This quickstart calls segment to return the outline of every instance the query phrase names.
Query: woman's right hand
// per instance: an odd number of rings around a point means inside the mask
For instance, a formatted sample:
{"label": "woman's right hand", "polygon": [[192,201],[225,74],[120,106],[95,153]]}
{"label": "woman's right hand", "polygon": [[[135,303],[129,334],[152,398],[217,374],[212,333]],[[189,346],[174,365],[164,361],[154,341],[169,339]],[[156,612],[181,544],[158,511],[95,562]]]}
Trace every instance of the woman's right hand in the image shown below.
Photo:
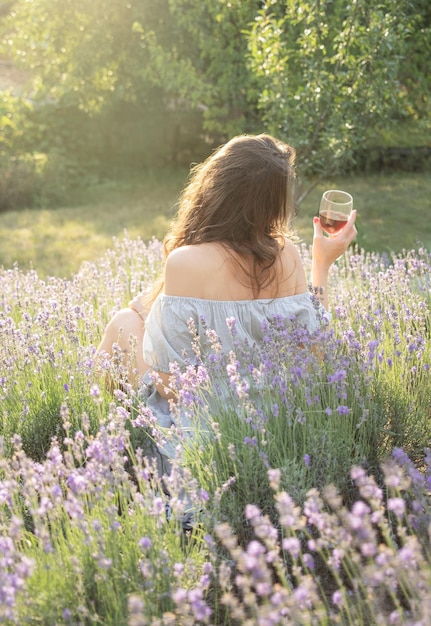
{"label": "woman's right hand", "polygon": [[316,215],[313,220],[314,232],[312,252],[313,263],[322,270],[329,270],[330,266],[345,252],[350,244],[355,238],[357,234],[357,230],[355,224],[357,210],[353,210],[348,220],[346,225],[337,235],[325,236],[319,219]]}

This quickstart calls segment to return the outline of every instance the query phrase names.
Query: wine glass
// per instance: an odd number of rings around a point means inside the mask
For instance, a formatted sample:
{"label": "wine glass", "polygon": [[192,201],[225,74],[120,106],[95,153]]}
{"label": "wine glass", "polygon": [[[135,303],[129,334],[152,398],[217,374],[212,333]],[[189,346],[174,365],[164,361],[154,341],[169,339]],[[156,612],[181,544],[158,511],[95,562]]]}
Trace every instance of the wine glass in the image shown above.
{"label": "wine glass", "polygon": [[348,193],[341,190],[328,190],[323,193],[320,203],[319,212],[320,222],[323,230],[329,235],[335,235],[345,226],[353,208],[353,197]]}

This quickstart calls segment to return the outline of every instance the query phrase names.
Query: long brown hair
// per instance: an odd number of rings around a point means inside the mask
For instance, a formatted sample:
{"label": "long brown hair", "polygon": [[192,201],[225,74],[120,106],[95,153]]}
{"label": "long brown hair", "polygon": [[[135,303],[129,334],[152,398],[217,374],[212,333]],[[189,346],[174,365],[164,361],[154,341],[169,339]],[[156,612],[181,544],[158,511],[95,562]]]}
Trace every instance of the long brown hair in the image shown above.
{"label": "long brown hair", "polygon": [[[163,242],[165,257],[177,247],[208,242],[218,242],[228,250],[238,253],[231,259],[239,265],[254,294],[275,279],[274,265],[279,256],[290,221],[294,214],[294,169],[295,149],[265,133],[256,136],[244,135],[235,137],[219,148],[202,163],[194,166],[191,170],[188,184],[180,195],[178,212]],[[147,301],[149,305],[163,288],[163,281],[157,285]]]}

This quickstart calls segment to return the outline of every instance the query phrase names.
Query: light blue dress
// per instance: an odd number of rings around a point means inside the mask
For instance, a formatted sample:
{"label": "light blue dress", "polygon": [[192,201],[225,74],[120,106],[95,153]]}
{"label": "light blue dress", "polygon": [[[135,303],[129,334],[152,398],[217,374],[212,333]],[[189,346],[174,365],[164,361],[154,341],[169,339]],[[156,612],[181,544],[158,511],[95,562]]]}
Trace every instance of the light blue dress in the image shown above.
{"label": "light blue dress", "polygon": [[[323,319],[329,320],[329,315],[322,306],[318,306],[309,291],[304,293],[280,298],[233,301],[210,300],[161,294],[155,300],[147,317],[143,346],[145,362],[155,371],[170,373],[169,363],[177,363],[182,370],[188,365],[196,363],[196,356],[192,347],[192,334],[190,328],[191,319],[199,340],[202,361],[211,349],[211,343],[205,332],[210,329],[215,331],[221,343],[223,353],[227,354],[234,349],[234,342],[247,342],[249,346],[258,348],[264,340],[264,322],[283,318],[287,327],[292,319],[312,332],[320,327]],[[153,413],[160,427],[169,429],[173,426],[190,431],[192,428],[188,417],[180,413],[173,415],[168,402],[159,394],[152,383],[151,376],[147,374],[143,377],[142,385],[145,390],[146,403]],[[158,448],[162,456],[159,462],[174,457],[176,447],[171,443]],[[235,321],[235,341],[230,328],[232,317]]]}

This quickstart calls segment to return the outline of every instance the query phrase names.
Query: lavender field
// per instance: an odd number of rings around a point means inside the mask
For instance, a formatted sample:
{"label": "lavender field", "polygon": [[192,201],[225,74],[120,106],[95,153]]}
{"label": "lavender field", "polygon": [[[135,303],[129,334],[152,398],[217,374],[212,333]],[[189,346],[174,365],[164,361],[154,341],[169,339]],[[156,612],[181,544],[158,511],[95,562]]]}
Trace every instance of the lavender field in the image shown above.
{"label": "lavender field", "polygon": [[[331,272],[332,323],[311,337],[292,320],[288,332],[280,319],[266,328],[266,342],[259,353],[251,346],[237,344],[235,353],[224,355],[211,328],[206,332],[213,349],[209,361],[180,372],[172,364],[172,379],[179,392],[178,408],[200,424],[199,435],[193,439],[159,429],[139,392],[124,383],[121,363],[95,363],[95,352],[106,321],[136,293],[149,289],[161,269],[161,242],[124,238],[95,263],[84,263],[72,279],[40,279],[35,271],[0,270],[0,623],[11,625],[189,626],[200,625],[424,625],[431,623],[431,424],[431,254],[423,248],[391,256],[352,249]],[[180,451],[170,477],[162,477],[147,450],[174,437]],[[184,531],[182,524],[185,490],[195,510],[192,530]],[[218,400],[219,385],[229,390],[231,402]],[[107,373],[118,382],[113,392],[104,385]],[[300,248],[307,270],[310,266],[310,249]],[[197,356],[200,346],[190,329]],[[235,334],[235,319],[226,321]]]}

